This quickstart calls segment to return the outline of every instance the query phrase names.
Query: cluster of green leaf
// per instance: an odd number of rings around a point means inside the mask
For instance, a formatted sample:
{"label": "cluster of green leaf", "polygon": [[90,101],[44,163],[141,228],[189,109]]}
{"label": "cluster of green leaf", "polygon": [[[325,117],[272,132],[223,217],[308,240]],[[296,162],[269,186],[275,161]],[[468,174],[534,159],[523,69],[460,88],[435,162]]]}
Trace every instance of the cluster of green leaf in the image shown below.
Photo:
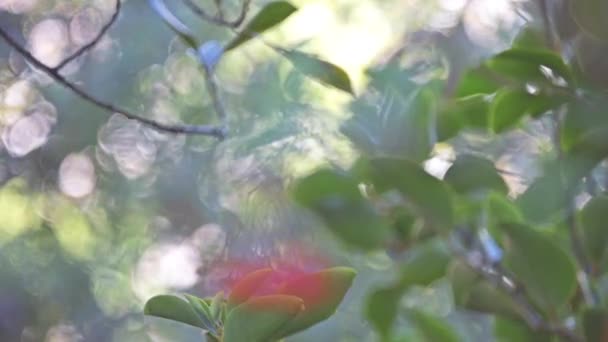
{"label": "cluster of green leaf", "polygon": [[[451,283],[457,308],[489,314],[494,318],[495,337],[501,341],[585,340],[603,342],[606,338],[606,294],[598,289],[607,272],[605,217],[607,203],[605,195],[594,196],[579,212],[573,203],[593,169],[608,155],[608,118],[605,114],[605,89],[594,87],[576,64],[549,47],[542,33],[526,27],[509,48],[492,56],[476,67],[465,72],[453,90],[437,79],[421,84],[412,81],[414,73],[393,63],[380,70],[370,71],[370,87],[387,105],[379,109],[358,98],[353,105],[355,115],[343,125],[343,131],[361,153],[360,159],[348,170],[321,169],[301,180],[294,189],[294,197],[301,205],[314,211],[334,234],[350,247],[365,251],[407,249],[405,257],[397,256],[398,280],[370,292],[367,303],[367,317],[384,341],[400,341],[402,337],[395,335],[395,324],[401,317],[417,328],[422,339],[428,341],[457,341],[462,338],[446,320],[416,309],[402,307],[401,300],[413,286],[427,286],[443,278]],[[442,180],[430,175],[422,165],[437,142],[446,142],[470,132],[496,138],[526,124],[533,119],[555,122],[555,151],[545,164],[543,174],[532,182],[524,193],[515,198],[509,197],[507,185],[491,159],[474,154],[464,153],[457,156]],[[589,11],[597,1],[583,1],[573,7],[578,11]],[[601,32],[594,23],[585,23],[584,28]],[[574,323],[566,327],[566,319]]]}
{"label": "cluster of green leaf", "polygon": [[335,311],[353,282],[356,272],[349,268],[339,267],[328,269],[315,273],[291,277],[272,287],[272,293],[259,295],[260,291],[267,288],[273,277],[277,272],[271,269],[261,269],[247,274],[234,285],[226,299],[221,291],[215,297],[202,299],[191,295],[185,295],[186,300],[170,295],[162,295],[151,298],[147,303],[144,310],[145,314],[164,318],[188,324],[205,330],[208,341],[231,342],[251,341],[256,342],[277,341],[306,329],[330,317]]}

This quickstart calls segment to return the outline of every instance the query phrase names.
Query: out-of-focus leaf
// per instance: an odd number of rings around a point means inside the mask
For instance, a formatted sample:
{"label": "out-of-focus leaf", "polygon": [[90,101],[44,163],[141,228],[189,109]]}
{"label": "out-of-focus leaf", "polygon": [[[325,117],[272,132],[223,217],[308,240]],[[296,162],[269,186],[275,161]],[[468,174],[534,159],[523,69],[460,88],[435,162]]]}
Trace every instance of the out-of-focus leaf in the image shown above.
{"label": "out-of-focus leaf", "polygon": [[146,302],[144,309],[144,314],[147,315],[159,317],[183,323],[199,328],[206,329],[206,327],[204,323],[189,303],[176,296],[170,295],[160,295],[152,298]]}
{"label": "out-of-focus leaf", "polygon": [[319,58],[313,55],[294,50],[280,50],[281,53],[292,63],[295,68],[305,75],[323,83],[351,94],[354,94],[349,76],[342,68]]}
{"label": "out-of-focus leaf", "polygon": [[426,342],[442,341],[443,342],[458,342],[460,339],[452,327],[442,319],[425,312],[411,309],[407,313],[409,319],[416,327],[424,338]]}
{"label": "out-of-focus leaf", "polygon": [[569,255],[551,240],[542,234],[525,225],[517,224],[503,224],[502,228],[506,237],[505,245],[506,251],[505,261],[507,266],[525,286],[534,301],[543,308],[547,310],[558,310],[566,304],[574,294],[577,285],[575,264]]}
{"label": "out-of-focus leaf", "polygon": [[203,299],[190,295],[183,295],[187,300],[205,326],[205,329],[211,331],[215,332],[215,326],[214,319],[208,304]]}
{"label": "out-of-focus leaf", "polygon": [[456,97],[461,98],[477,95],[488,95],[496,92],[501,86],[499,82],[491,76],[491,72],[483,66],[470,70],[463,74],[456,89]]}
{"label": "out-of-focus leaf", "polygon": [[295,279],[291,280],[279,288],[278,293],[286,295],[295,296],[302,299],[304,304],[304,308],[298,315],[283,326],[273,337],[279,339],[306,329],[330,317],[336,310],[351,286],[356,274],[354,269],[343,267],[329,268],[316,273],[304,275]]}
{"label": "out-of-focus leaf", "polygon": [[246,275],[233,286],[227,301],[228,308],[226,309],[230,310],[234,307],[243,303],[249,299],[273,272],[274,271],[270,268],[257,270]]}
{"label": "out-of-focus leaf", "polygon": [[171,12],[166,6],[163,0],[149,0],[150,5],[158,15],[162,18],[166,25],[170,27],[188,46],[196,50],[197,50],[199,45],[193,34],[187,26],[181,22],[178,18],[174,16]]}
{"label": "out-of-focus leaf", "polygon": [[225,307],[224,309],[225,302],[224,295],[223,291],[219,291],[213,298],[210,304],[210,309],[213,320],[217,321],[222,319],[224,312]]}
{"label": "out-of-focus leaf", "polygon": [[522,84],[539,82],[543,84],[549,84],[555,86],[573,85],[574,79],[570,69],[559,55],[549,50],[514,48],[502,52],[496,55],[485,63],[488,68],[502,77],[523,83]]}
{"label": "out-of-focus leaf", "polygon": [[231,50],[255,37],[257,35],[277,25],[286,19],[298,9],[287,1],[275,1],[269,3],[261,10],[257,14],[233,40],[226,45],[225,51]]}
{"label": "out-of-focus leaf", "polygon": [[391,190],[398,190],[415,208],[426,219],[444,229],[450,229],[454,220],[454,216],[448,188],[443,182],[425,172],[419,165],[406,159],[384,158],[372,158],[370,159],[361,159],[355,167],[356,172],[373,183],[377,191],[384,192]]}
{"label": "out-of-focus leaf", "polygon": [[404,292],[404,289],[400,286],[391,286],[373,291],[368,297],[366,301],[366,310],[365,308],[366,317],[371,323],[374,328],[380,335],[383,341],[390,340],[391,332],[394,322],[398,312],[399,303]]}
{"label": "out-of-focus leaf", "polygon": [[505,88],[497,93],[490,107],[490,126],[495,133],[500,133],[516,125],[523,116],[529,115],[535,118],[544,113],[562,104],[567,99],[563,96],[548,96],[541,93],[532,95],[524,89],[513,89]]}
{"label": "out-of-focus leaf", "polygon": [[598,39],[603,40],[608,40],[608,31],[606,27],[606,15],[608,12],[608,3],[602,0],[578,0],[569,2],[571,7],[571,11],[576,22],[585,32]]}
{"label": "out-of-focus leaf", "polygon": [[601,341],[608,341],[608,313],[605,309],[593,308],[586,310],[583,314],[583,326],[586,339],[590,342]]}
{"label": "out-of-focus leaf", "polygon": [[551,336],[533,331],[520,321],[519,321],[498,316],[494,320],[494,334],[497,342],[509,342],[513,341],[524,342],[547,342],[552,341]]}
{"label": "out-of-focus leaf", "polygon": [[224,328],[223,342],[241,342],[245,341],[258,342],[266,342],[273,339],[273,336],[287,323],[296,317],[304,308],[304,301],[296,296],[280,295],[255,297],[235,308],[228,314]]}
{"label": "out-of-focus leaf", "polygon": [[330,230],[345,242],[362,249],[369,250],[382,247],[390,235],[390,228],[387,222],[375,212],[370,203],[364,199],[359,190],[357,181],[348,175],[336,171],[326,170],[321,170],[301,180],[295,188],[294,195],[297,202],[318,214],[325,222]]}
{"label": "out-of-focus leaf", "polygon": [[392,328],[398,309],[400,299],[403,293],[410,287],[416,285],[425,286],[442,277],[446,274],[447,267],[451,257],[445,247],[438,241],[432,241],[416,246],[411,252],[407,260],[403,262],[400,268],[401,273],[398,283],[391,286],[378,289],[369,296],[366,303],[366,316],[383,339],[386,340],[390,337]]}
{"label": "out-of-focus leaf", "polygon": [[448,183],[455,190],[460,193],[469,193],[476,192],[480,190],[494,190],[500,193],[507,193],[508,189],[506,184],[503,179],[498,173],[492,161],[484,158],[468,154],[458,157],[451,167],[449,168],[444,177],[444,181]]}
{"label": "out-of-focus leaf", "polygon": [[600,195],[590,200],[580,212],[581,228],[582,228],[584,243],[588,254],[595,263],[600,263],[606,252],[608,244],[608,228],[605,223],[608,222],[608,196],[604,195]]}
{"label": "out-of-focus leaf", "polygon": [[603,99],[586,99],[572,103],[569,107],[562,125],[560,134],[562,147],[566,152],[580,156],[584,156],[588,159],[598,161],[608,156],[608,118],[605,114],[605,110],[607,102]]}
{"label": "out-of-focus leaf", "polygon": [[533,49],[547,49],[546,37],[545,33],[532,26],[525,26],[517,35],[514,40],[512,44],[512,48]]}

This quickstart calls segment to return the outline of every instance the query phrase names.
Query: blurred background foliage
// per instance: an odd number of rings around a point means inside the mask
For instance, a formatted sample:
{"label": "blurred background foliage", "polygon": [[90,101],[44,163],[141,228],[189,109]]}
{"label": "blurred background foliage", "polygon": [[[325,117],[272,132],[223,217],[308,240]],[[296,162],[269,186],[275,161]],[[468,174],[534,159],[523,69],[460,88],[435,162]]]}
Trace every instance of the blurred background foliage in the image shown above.
{"label": "blurred background foliage", "polygon": [[[292,338],[288,341],[374,341],[380,339],[363,313],[371,284],[391,286],[403,263],[403,252],[431,235],[423,222],[402,213],[391,213],[403,226],[403,238],[382,249],[363,238],[363,250],[337,240],[320,219],[297,207],[289,193],[295,181],[322,167],[349,169],[361,155],[404,157],[422,164],[427,172],[441,179],[457,157],[467,153],[486,158],[500,171],[500,181],[490,177],[481,181],[496,187],[495,204],[506,207],[555,161],[552,118],[492,123],[489,135],[483,105],[473,94],[484,93],[478,81],[468,88],[462,83],[480,62],[518,42],[543,47],[545,36],[521,35],[522,29],[547,27],[538,0],[291,0],[300,9],[277,28],[264,34],[265,41],[315,54],[347,71],[354,85],[356,97],[305,77],[288,62],[256,38],[225,55],[216,69],[221,96],[229,114],[230,137],[226,140],[161,133],[90,105],[33,68],[5,42],[0,43],[0,341],[199,341],[202,335],[196,329],[142,315],[143,302],[155,294],[180,291],[208,297],[253,267],[284,264],[312,271],[335,264],[357,267],[359,277],[337,314],[328,321]],[[146,1],[125,0],[117,22],[93,49],[65,67],[61,73],[96,96],[162,122],[200,124],[217,121],[201,69],[183,44],[149,7]],[[54,65],[93,38],[112,13],[115,0],[0,0],[0,25],[47,65]],[[486,341],[494,339],[491,316],[455,307],[464,300],[454,283],[480,287],[486,298],[502,298],[486,285],[468,278],[466,266],[454,262],[447,271],[452,277],[432,282],[415,278],[406,296],[393,296],[390,287],[380,295],[379,321],[392,305],[408,309],[398,317],[397,341],[447,339],[429,315],[445,317],[463,341]],[[608,15],[602,1],[563,1],[550,5],[550,24],[564,45],[559,47],[576,73],[601,98],[605,90],[608,70],[604,57],[606,32],[596,14]],[[229,41],[233,32],[204,22],[177,1],[167,3],[201,40]],[[467,130],[461,131],[448,119],[438,123],[432,113],[446,110],[468,114]],[[528,199],[535,214],[539,205],[553,199],[550,183],[539,196]],[[590,227],[602,214],[605,199],[584,211]],[[593,172],[598,192],[606,189],[606,172],[601,163]],[[455,174],[449,182],[465,193],[472,185]],[[504,318],[495,330],[512,333],[520,327]],[[239,0],[223,0],[227,13],[239,13]],[[548,226],[540,232],[568,241],[556,226]],[[411,326],[435,327],[439,335],[428,336]],[[576,198],[579,209],[594,194],[582,191]],[[544,102],[527,114],[536,118],[546,110]],[[250,12],[256,12],[269,1],[254,0]],[[463,217],[472,210],[464,204],[454,214]],[[603,239],[594,246],[596,254],[604,255]],[[473,95],[452,104],[451,96]],[[608,291],[608,281],[602,276],[599,288]],[[474,158],[470,162],[482,169],[488,165]],[[212,1],[198,1],[202,6],[213,7]]]}

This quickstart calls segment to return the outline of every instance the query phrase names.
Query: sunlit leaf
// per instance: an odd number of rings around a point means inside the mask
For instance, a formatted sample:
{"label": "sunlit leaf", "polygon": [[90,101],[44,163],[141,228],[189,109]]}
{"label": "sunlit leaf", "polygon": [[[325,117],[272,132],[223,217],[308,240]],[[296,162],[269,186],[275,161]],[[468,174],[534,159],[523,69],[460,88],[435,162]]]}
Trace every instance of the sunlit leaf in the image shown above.
{"label": "sunlit leaf", "polygon": [[287,1],[275,1],[269,3],[262,9],[255,16],[235,38],[225,46],[225,51],[231,50],[255,37],[257,35],[281,23],[298,9]]}
{"label": "sunlit leaf", "polygon": [[206,326],[199,316],[191,306],[189,303],[176,296],[170,295],[160,295],[155,297],[154,297],[147,301],[144,308],[144,314],[163,318],[191,325],[199,328],[206,329]]}
{"label": "sunlit leaf", "polygon": [[235,308],[229,313],[225,322],[223,340],[225,342],[266,342],[273,340],[273,336],[287,323],[296,317],[304,308],[304,304],[303,300],[295,296],[283,295],[273,295],[269,296],[255,297],[240,305]]}
{"label": "sunlit leaf", "polygon": [[311,209],[323,219],[330,230],[345,242],[362,249],[369,250],[383,246],[390,235],[390,228],[383,218],[377,214],[371,204],[364,199],[359,190],[357,180],[347,175],[336,171],[326,170],[321,170],[301,180],[296,187],[294,192],[295,198],[301,205]]}
{"label": "sunlit leaf", "polygon": [[[539,82],[543,84],[550,84],[556,86],[561,86],[572,85],[574,79],[570,69],[559,55],[549,50],[515,48],[501,52],[484,63],[492,71],[496,73],[501,77],[521,82],[524,84],[529,83]],[[560,84],[560,78],[566,84]]]}
{"label": "sunlit leaf", "polygon": [[340,67],[319,58],[313,55],[294,50],[279,50],[293,65],[296,69],[305,75],[325,84],[344,91],[353,95],[353,91],[350,79],[347,73]]}
{"label": "sunlit leaf", "polygon": [[351,286],[356,275],[356,270],[344,267],[336,267],[301,276],[291,280],[278,289],[277,293],[297,297],[302,299],[304,304],[304,309],[293,319],[280,329],[280,331],[273,336],[278,339],[298,332],[306,329],[330,317],[336,310]]}
{"label": "sunlit leaf", "polygon": [[570,256],[552,240],[540,233],[527,226],[519,224],[503,224],[502,228],[507,238],[505,242],[506,254],[505,259],[506,265],[524,285],[535,302],[546,310],[554,310],[562,308],[574,294],[577,285],[575,264]]}

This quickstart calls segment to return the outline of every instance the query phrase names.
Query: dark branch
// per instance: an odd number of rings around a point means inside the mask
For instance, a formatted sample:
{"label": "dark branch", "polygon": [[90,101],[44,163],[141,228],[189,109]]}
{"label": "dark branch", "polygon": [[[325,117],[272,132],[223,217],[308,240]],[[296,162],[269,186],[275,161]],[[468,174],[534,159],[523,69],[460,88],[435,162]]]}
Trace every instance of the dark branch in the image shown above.
{"label": "dark branch", "polygon": [[216,5],[218,9],[218,14],[214,16],[210,14],[192,0],[183,0],[183,2],[191,11],[202,19],[217,25],[232,28],[238,28],[242,24],[246,17],[252,0],[244,0],[238,17],[233,20],[228,20],[224,18],[224,15],[219,1],[216,1]]}
{"label": "dark branch", "polygon": [[109,112],[113,112],[121,114],[129,119],[137,121],[143,124],[158,130],[173,133],[207,135],[222,139],[226,136],[226,127],[210,125],[178,125],[164,124],[151,119],[140,116],[121,108],[117,107],[112,104],[98,99],[88,93],[72,83],[58,73],[58,71],[46,65],[31,54],[28,50],[23,47],[5,31],[0,28],[0,36],[29,62],[36,68],[41,70],[65,87],[69,89],[84,100],[89,102]]}
{"label": "dark branch", "polygon": [[53,70],[58,71],[64,67],[72,61],[80,56],[90,49],[99,42],[99,41],[106,33],[116,20],[120,12],[121,6],[121,0],[116,0],[115,10],[110,19],[102,28],[94,39],[80,48],[74,53],[65,59],[55,67],[54,66]]}

